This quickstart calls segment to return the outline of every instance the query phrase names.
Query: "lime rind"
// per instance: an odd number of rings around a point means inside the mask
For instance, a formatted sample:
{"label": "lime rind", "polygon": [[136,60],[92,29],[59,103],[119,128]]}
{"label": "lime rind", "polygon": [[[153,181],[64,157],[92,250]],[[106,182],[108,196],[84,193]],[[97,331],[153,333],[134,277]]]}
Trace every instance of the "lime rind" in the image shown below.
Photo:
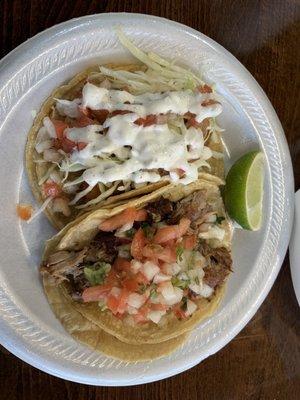
{"label": "lime rind", "polygon": [[224,192],[224,200],[227,211],[230,216],[234,220],[245,229],[253,230],[257,230],[261,227],[262,215],[263,181],[264,177],[263,168],[263,153],[256,151],[252,151],[241,157],[231,168],[226,177],[226,184]]}

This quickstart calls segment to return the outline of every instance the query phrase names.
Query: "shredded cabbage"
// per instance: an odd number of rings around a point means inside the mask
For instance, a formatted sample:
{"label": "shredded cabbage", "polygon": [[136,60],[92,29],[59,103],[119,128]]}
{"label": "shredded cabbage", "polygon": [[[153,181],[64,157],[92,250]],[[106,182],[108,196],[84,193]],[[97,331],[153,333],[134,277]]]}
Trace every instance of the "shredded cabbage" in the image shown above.
{"label": "shredded cabbage", "polygon": [[[111,89],[123,89],[134,95],[149,93],[158,93],[189,90],[193,91],[199,86],[205,84],[200,77],[188,69],[177,65],[172,61],[165,60],[157,54],[150,52],[146,53],[134,45],[124,34],[119,27],[116,31],[119,40],[126,49],[146,67],[141,70],[133,71],[117,70],[103,66],[99,66],[99,72],[93,72],[89,74],[89,79],[101,82],[105,80]],[[98,197],[80,205],[75,205],[95,187],[95,182],[84,189],[80,191],[80,184],[86,182],[82,175],[78,176],[80,171],[85,171],[88,167],[78,162],[72,162],[72,158],[62,150],[58,150],[64,159],[58,164],[53,164],[39,182],[40,186],[46,181],[56,166],[64,175],[62,182],[64,191],[75,194],[69,204],[81,209],[99,203],[117,191],[128,191],[132,187],[138,188],[147,185],[147,183],[139,183],[126,180],[106,183],[97,182],[100,193]],[[57,99],[56,110],[60,115],[76,119],[79,115],[77,106],[81,105],[81,99],[77,98],[71,101],[63,99]],[[186,136],[188,131],[184,122],[184,117],[173,114],[169,114],[166,122],[159,123],[167,123],[171,133]],[[200,158],[195,158],[191,164],[195,170],[195,177],[198,170],[204,167],[211,169],[206,160],[212,156],[221,159],[222,153],[212,152],[205,145]],[[102,152],[101,156],[95,156],[92,162],[96,166],[104,160],[110,160],[123,165],[130,155],[122,157],[121,148],[116,150],[113,154]],[[55,128],[51,120],[47,116],[44,120],[44,129],[51,138],[56,138]],[[211,133],[222,131],[215,122],[215,118],[210,117],[209,131],[204,138],[205,142]],[[170,171],[170,175],[175,175],[177,171]],[[41,163],[45,160],[37,160],[36,163]],[[170,179],[162,175],[161,179]]]}

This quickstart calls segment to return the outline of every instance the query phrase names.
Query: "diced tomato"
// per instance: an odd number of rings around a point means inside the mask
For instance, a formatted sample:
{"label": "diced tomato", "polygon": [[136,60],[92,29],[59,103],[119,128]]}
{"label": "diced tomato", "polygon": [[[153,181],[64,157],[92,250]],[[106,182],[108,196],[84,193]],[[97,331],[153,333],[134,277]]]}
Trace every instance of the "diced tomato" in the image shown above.
{"label": "diced tomato", "polygon": [[203,85],[198,87],[197,90],[201,93],[212,93],[213,91],[211,87],[209,85],[205,84]]}
{"label": "diced tomato", "polygon": [[[86,116],[90,118],[91,116],[91,110],[90,110],[87,108],[82,106],[78,106],[78,110],[80,114],[81,115],[82,115]],[[79,96],[80,98],[81,96],[81,92]]]}
{"label": "diced tomato", "polygon": [[137,221],[141,222],[146,220],[147,218],[147,211],[144,209],[139,209],[141,210],[137,210],[136,213],[134,220]]}
{"label": "diced tomato", "polygon": [[79,142],[78,141],[77,146],[78,151],[83,150],[87,145],[88,144],[83,142]]}
{"label": "diced tomato", "polygon": [[107,301],[106,305],[114,315],[115,314],[118,312],[119,301],[120,300],[111,294],[107,297]]}
{"label": "diced tomato", "polygon": [[122,282],[122,286],[128,290],[132,292],[137,292],[139,289],[139,284],[136,278],[130,278],[126,279]]}
{"label": "diced tomato", "polygon": [[77,127],[85,127],[89,125],[93,125],[96,123],[92,119],[85,115],[82,115],[75,121],[74,126]]}
{"label": "diced tomato", "polygon": [[100,109],[102,110],[89,110],[90,114],[95,117],[100,124],[103,124],[107,118],[109,113],[109,111],[104,109]]}
{"label": "diced tomato", "polygon": [[155,263],[157,263],[158,259],[157,253],[158,254],[162,249],[162,247],[157,245],[151,244],[149,244],[144,247],[142,252],[144,257],[154,262]]}
{"label": "diced tomato", "polygon": [[62,150],[66,153],[70,153],[74,151],[77,147],[77,143],[72,141],[65,137],[66,138],[63,138],[61,142],[61,146]]}
{"label": "diced tomato", "polygon": [[185,234],[188,229],[190,225],[190,220],[186,218],[182,218],[179,223],[179,225],[171,225],[163,227],[157,230],[157,231],[154,237],[154,242],[157,243],[163,243],[171,241],[169,240],[174,240],[179,238]]}
{"label": "diced tomato", "polygon": [[61,187],[55,182],[50,180],[43,184],[43,191],[45,196],[54,198],[58,196],[61,192]]}
{"label": "diced tomato", "polygon": [[94,286],[84,289],[83,293],[82,294],[82,298],[84,302],[91,302],[98,301],[102,299],[105,299],[112,288],[113,286],[110,284],[106,284],[104,285],[100,285]]}
{"label": "diced tomato", "polygon": [[146,316],[139,312],[138,313],[133,315],[134,322],[138,324],[140,323],[144,323],[148,321],[146,317]]}
{"label": "diced tomato", "polygon": [[107,285],[116,286],[118,286],[119,280],[117,274],[117,273],[114,268],[110,270],[107,276],[105,281]]}
{"label": "diced tomato", "polygon": [[124,314],[123,313],[125,312],[127,305],[128,298],[130,293],[126,288],[123,288],[121,292],[118,301],[119,299],[118,310],[117,308],[118,313]]}
{"label": "diced tomato", "polygon": [[171,240],[177,239],[179,236],[179,232],[178,225],[170,225],[158,229],[154,237],[154,243],[163,243],[167,242]]}
{"label": "diced tomato", "polygon": [[131,246],[131,254],[134,259],[141,260],[143,259],[143,249],[147,243],[148,242],[146,238],[142,229],[141,227],[135,234],[132,241]]}
{"label": "diced tomato", "polygon": [[173,311],[175,315],[178,319],[183,319],[187,318],[186,314],[185,313],[178,304],[173,307]]}
{"label": "diced tomato", "polygon": [[149,115],[144,118],[139,118],[133,122],[137,125],[141,125],[145,127],[150,126],[157,123],[157,119],[156,115],[151,115],[153,114]]}
{"label": "diced tomato", "polygon": [[125,271],[127,272],[131,270],[131,265],[130,261],[127,260],[123,258],[119,257],[117,257],[113,265],[116,270],[122,272],[120,271]]}
{"label": "diced tomato", "polygon": [[196,235],[191,235],[183,237],[183,239],[182,243],[184,248],[188,250],[193,250],[195,247],[197,243],[197,239]]}
{"label": "diced tomato", "polygon": [[112,117],[119,115],[124,115],[132,112],[128,110],[115,110],[111,112],[110,115]]}
{"label": "diced tomato", "polygon": [[158,254],[158,259],[159,259],[165,262],[170,263],[175,262],[177,258],[176,253],[176,252],[175,248],[167,247],[169,248],[165,247],[167,248],[163,248],[163,250],[159,253]]}
{"label": "diced tomato", "polygon": [[160,303],[156,304],[152,303],[151,306],[151,310],[156,311],[166,311],[168,308],[168,306],[164,304],[158,304]]}
{"label": "diced tomato", "polygon": [[149,308],[149,304],[147,303],[146,303],[141,307],[139,309],[139,313],[144,316],[148,316],[146,315],[148,314],[150,310]]}
{"label": "diced tomato", "polygon": [[64,130],[69,127],[68,126],[65,122],[58,120],[53,119],[52,122],[54,126],[56,131],[56,135],[58,139],[62,139],[64,136]]}
{"label": "diced tomato", "polygon": [[125,318],[125,314],[124,313],[122,314],[117,312],[115,315],[115,317],[121,320]]}
{"label": "diced tomato", "polygon": [[173,239],[169,240],[163,243],[163,246],[168,247],[172,247],[174,246],[176,241],[174,240],[176,239]]}
{"label": "diced tomato", "polygon": [[33,208],[31,205],[25,204],[17,204],[16,208],[17,212],[17,215],[23,220],[29,220],[33,212]]}
{"label": "diced tomato", "polygon": [[184,176],[186,171],[180,168],[177,168],[176,171],[179,176],[180,177]]}
{"label": "diced tomato", "polygon": [[204,101],[200,104],[204,107],[211,105],[219,103],[215,100],[211,99]]}
{"label": "diced tomato", "polygon": [[100,224],[99,229],[103,231],[112,231],[128,223],[134,222],[135,220],[142,221],[146,218],[146,215],[145,210],[136,210],[135,208],[131,207],[123,211],[119,214],[112,217],[104,221]]}
{"label": "diced tomato", "polygon": [[191,117],[187,122],[186,124],[187,128],[193,127],[195,128],[199,128],[201,127],[201,123],[200,123],[193,117]]}
{"label": "diced tomato", "polygon": [[172,273],[172,269],[170,264],[165,262],[161,262],[160,268],[163,273],[167,275],[171,275]]}

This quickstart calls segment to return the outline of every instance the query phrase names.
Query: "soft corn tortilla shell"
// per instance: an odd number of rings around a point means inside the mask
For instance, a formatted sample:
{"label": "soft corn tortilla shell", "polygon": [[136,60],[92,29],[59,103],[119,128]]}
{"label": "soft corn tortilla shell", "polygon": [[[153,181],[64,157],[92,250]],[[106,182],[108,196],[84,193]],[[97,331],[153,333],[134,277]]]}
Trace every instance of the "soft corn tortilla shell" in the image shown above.
{"label": "soft corn tortilla shell", "polygon": [[[189,331],[203,319],[207,317],[213,313],[219,304],[224,292],[224,287],[217,288],[210,299],[201,299],[197,301],[198,309],[189,319],[180,321],[173,315],[168,315],[165,324],[160,326],[151,322],[141,325],[137,325],[133,327],[125,324],[114,316],[110,311],[100,311],[97,303],[82,303],[71,300],[74,308],[88,319],[110,334],[122,341],[132,344],[149,343],[158,343],[169,340]],[[103,220],[119,213],[129,207],[133,207],[142,208],[148,203],[162,196],[171,200],[177,201],[197,190],[206,189],[208,192],[208,202],[212,204],[217,211],[218,215],[226,217],[226,215],[218,186],[211,183],[198,180],[187,186],[179,185],[180,186],[169,185],[159,189],[154,192],[137,199],[132,200],[126,204],[118,206],[112,209],[100,209],[78,219],[64,228],[59,234],[47,242],[44,256],[44,260],[55,251],[69,249],[79,249],[90,242],[99,230],[99,225]],[[216,247],[224,246],[230,249],[231,237],[231,226],[227,218],[221,223],[226,233],[223,241],[213,240],[208,241],[211,246]],[[66,287],[62,288],[68,297]]]}
{"label": "soft corn tortilla shell", "polygon": [[113,336],[107,333],[98,326],[83,316],[81,313],[74,309],[72,302],[65,295],[61,289],[54,285],[50,277],[44,277],[43,282],[45,291],[52,309],[54,313],[69,334],[79,341],[98,351],[105,353],[106,355],[130,362],[150,360],[164,356],[172,352],[178,347],[183,344],[187,337],[187,333],[167,341],[161,344],[147,344],[137,345],[125,343],[119,340]]}
{"label": "soft corn tortilla shell", "polygon": [[[42,204],[45,200],[45,196],[42,192],[41,187],[38,183],[52,165],[52,163],[43,163],[39,164],[33,161],[39,157],[35,149],[36,138],[39,130],[43,123],[44,117],[49,116],[53,113],[53,109],[55,105],[55,99],[60,98],[72,100],[76,97],[78,90],[81,90],[87,78],[92,72],[99,71],[98,66],[94,66],[78,74],[67,84],[55,89],[47,100],[43,104],[39,112],[29,133],[26,146],[25,155],[26,167],[30,185],[33,193],[38,203]],[[110,196],[106,200],[99,202],[96,206],[88,208],[83,211],[78,210],[74,207],[70,207],[72,212],[70,216],[66,217],[61,213],[54,213],[49,205],[44,211],[49,220],[56,228],[60,229],[80,215],[84,212],[101,207],[104,205],[108,205],[142,195],[153,191],[167,184],[164,181],[155,183],[124,193]],[[223,168],[223,160],[217,159],[213,159],[209,162],[211,165],[211,173],[223,179],[224,175]],[[115,65],[111,64],[106,66],[118,70],[136,71],[134,70],[143,70],[145,67],[141,65],[130,64],[126,65]],[[218,143],[212,144],[218,147],[214,150],[222,151],[222,144],[218,138]]]}

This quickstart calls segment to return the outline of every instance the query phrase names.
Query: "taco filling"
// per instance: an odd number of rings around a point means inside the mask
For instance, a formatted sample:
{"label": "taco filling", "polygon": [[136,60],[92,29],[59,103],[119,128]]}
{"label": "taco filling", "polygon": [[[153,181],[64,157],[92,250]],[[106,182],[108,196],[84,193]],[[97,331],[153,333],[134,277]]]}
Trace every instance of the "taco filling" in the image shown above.
{"label": "taco filling", "polygon": [[35,166],[44,172],[38,174],[38,186],[43,200],[48,203],[43,207],[51,208],[52,212],[69,217],[76,211],[101,203],[108,197],[159,182],[170,182],[188,184],[198,179],[198,172],[204,169],[209,172],[211,158],[222,158],[222,153],[212,150],[208,143],[210,137],[220,131],[214,119],[223,111],[219,100],[212,87],[203,82],[198,76],[151,53],[147,54],[136,48],[123,34],[119,33],[120,42],[144,65],[139,65],[131,70],[102,67],[86,75],[84,79],[62,95],[58,92],[52,103],[49,113],[42,118],[34,139]]}
{"label": "taco filling", "polygon": [[224,215],[219,215],[207,201],[207,189],[200,189],[177,202],[161,197],[141,208],[130,207],[100,223],[99,231],[89,244],[79,251],[74,250],[70,251],[66,250],[57,251],[49,255],[41,267],[41,274],[50,274],[58,285],[64,283],[73,299],[77,302],[86,303],[97,302],[99,313],[107,310],[127,324],[141,324],[149,322],[162,325],[165,317],[172,314],[179,320],[187,319],[197,311],[197,301],[202,298],[208,299],[212,297],[216,289],[222,285],[231,269],[232,261],[230,251],[225,247],[213,247],[214,239],[222,243],[225,233],[223,225]]}

